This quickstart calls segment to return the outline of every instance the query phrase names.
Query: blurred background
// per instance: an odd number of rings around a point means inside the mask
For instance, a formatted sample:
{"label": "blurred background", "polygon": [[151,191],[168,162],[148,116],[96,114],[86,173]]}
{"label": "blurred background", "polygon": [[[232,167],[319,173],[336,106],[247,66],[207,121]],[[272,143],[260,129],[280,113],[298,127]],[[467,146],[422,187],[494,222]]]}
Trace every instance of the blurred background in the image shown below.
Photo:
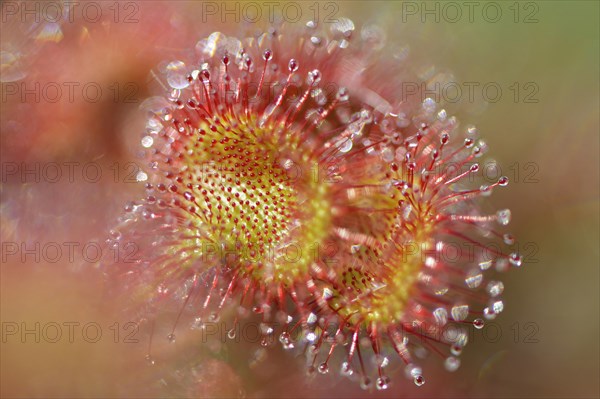
{"label": "blurred background", "polygon": [[587,1],[499,2],[453,2],[349,1],[252,3],[261,12],[260,23],[266,24],[272,4],[293,19],[300,9],[300,24],[316,17],[325,22],[345,15],[355,22],[357,34],[363,26],[377,26],[389,47],[407,49],[426,77],[441,73],[459,83],[462,93],[446,93],[447,109],[462,122],[476,125],[502,173],[512,179],[508,189],[498,190],[490,199],[495,208],[511,208],[513,217],[511,227],[525,258],[523,267],[504,275],[506,309],[493,325],[476,334],[462,355],[462,368],[452,374],[442,370],[439,360],[427,362],[428,381],[419,389],[403,378],[401,370],[390,374],[394,383],[386,393],[367,393],[334,373],[307,380],[301,361],[296,364],[277,347],[266,352],[230,343],[188,344],[179,339],[168,360],[152,366],[145,361],[147,337],[138,336],[104,301],[101,277],[93,265],[100,244],[128,200],[139,198],[144,190],[135,182],[137,151],[146,124],[139,105],[151,92],[153,68],[194,47],[196,42],[216,30],[236,35],[245,29],[239,21],[258,18],[254,11],[237,2],[77,2],[74,7],[58,2],[6,2],[1,2],[0,71],[1,92],[0,119],[2,265],[0,271],[2,337],[0,357],[1,397],[299,397],[596,397],[600,396],[599,299],[599,2]]}

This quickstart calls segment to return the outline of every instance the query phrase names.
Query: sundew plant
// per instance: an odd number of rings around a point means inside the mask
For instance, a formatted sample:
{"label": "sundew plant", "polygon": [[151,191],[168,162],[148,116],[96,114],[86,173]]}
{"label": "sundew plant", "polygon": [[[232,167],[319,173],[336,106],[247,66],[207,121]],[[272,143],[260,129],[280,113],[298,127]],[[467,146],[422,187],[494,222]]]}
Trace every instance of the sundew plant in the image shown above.
{"label": "sundew plant", "polygon": [[[385,371],[390,362],[402,362],[406,377],[420,387],[427,380],[418,359],[426,351],[438,357],[447,371],[456,371],[471,328],[480,329],[503,311],[503,285],[496,274],[522,265],[522,256],[510,248],[516,240],[504,230],[512,215],[508,209],[486,210],[491,192],[509,185],[505,176],[490,184],[479,180],[479,162],[488,149],[474,126],[462,124],[420,91],[405,93],[406,82],[423,83],[403,51],[391,52],[376,26],[357,28],[352,20],[342,18],[327,28],[311,21],[304,26],[277,23],[264,30],[237,36],[216,32],[197,42],[179,59],[165,61],[155,75],[165,92],[146,100],[141,107],[147,116],[146,131],[140,136],[144,170],[138,177],[147,194],[128,203],[107,244],[118,247],[120,241],[137,242],[141,249],[136,263],[104,263],[108,290],[140,324],[151,325],[152,340],[163,339],[175,343],[178,334],[218,321],[228,322],[227,334],[232,340],[248,320],[259,320],[262,347],[282,346],[293,357],[305,359],[307,374],[339,373],[367,389],[387,390],[392,377]],[[150,344],[147,359],[155,363]]]}

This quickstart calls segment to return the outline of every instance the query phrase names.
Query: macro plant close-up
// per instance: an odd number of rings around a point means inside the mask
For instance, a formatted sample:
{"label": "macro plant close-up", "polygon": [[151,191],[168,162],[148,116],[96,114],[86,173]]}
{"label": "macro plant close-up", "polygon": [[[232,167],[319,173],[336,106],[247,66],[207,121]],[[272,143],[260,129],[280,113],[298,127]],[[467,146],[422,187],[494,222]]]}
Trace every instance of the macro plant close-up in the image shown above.
{"label": "macro plant close-up", "polygon": [[0,298],[1,322],[0,381],[2,397],[182,397],[407,397],[596,397],[600,395],[599,308],[599,7],[597,2],[500,2],[326,1],[320,2],[6,1],[1,3],[0,70],[1,241]]}

